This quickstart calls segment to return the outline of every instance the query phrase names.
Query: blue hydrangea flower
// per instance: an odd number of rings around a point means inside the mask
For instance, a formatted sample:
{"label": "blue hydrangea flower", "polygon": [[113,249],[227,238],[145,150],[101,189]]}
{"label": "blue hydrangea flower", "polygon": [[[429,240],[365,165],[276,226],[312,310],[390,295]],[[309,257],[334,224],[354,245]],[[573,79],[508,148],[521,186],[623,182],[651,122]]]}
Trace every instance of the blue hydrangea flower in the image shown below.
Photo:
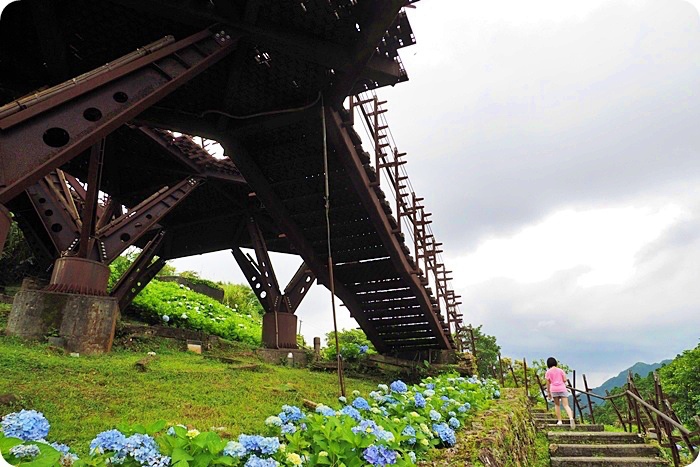
{"label": "blue hydrangea flower", "polygon": [[434,421],[439,421],[442,417],[440,413],[435,410],[431,410],[429,414],[430,419]]}
{"label": "blue hydrangea flower", "polygon": [[5,415],[0,423],[2,431],[6,437],[14,437],[22,439],[24,441],[36,441],[45,438],[48,434],[50,427],[49,423],[42,413],[32,410],[21,410],[20,412],[16,412]]}
{"label": "blue hydrangea flower", "polygon": [[448,424],[451,428],[456,430],[457,429],[460,427],[460,423],[459,420],[454,417],[452,417],[448,420]]}
{"label": "blue hydrangea flower", "polygon": [[431,396],[435,395],[435,391],[431,389],[428,389],[423,393],[425,397],[433,397]]}
{"label": "blue hydrangea flower", "polygon": [[269,458],[260,458],[253,454],[246,462],[243,467],[276,467],[280,464],[273,459]]}
{"label": "blue hydrangea flower", "polygon": [[248,452],[271,455],[278,451],[280,446],[279,439],[275,437],[265,437],[258,435],[247,435],[243,434],[239,436],[238,440]]}
{"label": "blue hydrangea flower", "polygon": [[9,453],[19,459],[32,459],[40,454],[40,450],[38,446],[34,445],[18,445],[10,448]]}
{"label": "blue hydrangea flower", "polygon": [[441,395],[441,400],[445,401],[449,401],[449,397],[445,395],[443,395],[442,397]]}
{"label": "blue hydrangea flower", "polygon": [[493,398],[497,399],[500,398],[500,392],[499,390],[495,390],[493,393]]}
{"label": "blue hydrangea flower", "polygon": [[296,432],[297,429],[294,424],[288,423],[281,426],[281,433],[284,434],[292,434]]}
{"label": "blue hydrangea flower", "polygon": [[299,421],[305,417],[303,413],[299,408],[295,406],[283,405],[282,411],[279,416],[283,423],[291,423]]}
{"label": "blue hydrangea flower", "polygon": [[279,427],[283,425],[281,417],[276,416],[269,416],[264,422],[266,426],[275,426]]}
{"label": "blue hydrangea flower", "polygon": [[430,383],[426,384],[426,389],[430,390],[434,390],[435,388],[435,384],[433,383]]}
{"label": "blue hydrangea flower", "polygon": [[408,441],[409,444],[415,444],[416,440],[415,435],[416,435],[416,431],[415,430],[411,425],[407,425],[402,431],[402,435],[411,437]]}
{"label": "blue hydrangea flower", "polygon": [[54,442],[49,445],[58,451],[63,454],[68,454],[70,450],[70,447],[64,444],[62,444]]}
{"label": "blue hydrangea flower", "polygon": [[443,423],[439,424],[433,424],[433,431],[438,435],[440,439],[445,445],[450,446],[454,446],[456,443],[456,436],[454,430],[450,428],[447,424]]}
{"label": "blue hydrangea flower", "polygon": [[456,413],[454,411],[450,411],[449,413],[448,411],[448,415],[451,417],[456,417]]}
{"label": "blue hydrangea flower", "polygon": [[361,345],[359,349],[360,354],[365,354],[369,350],[369,346],[367,345]]}
{"label": "blue hydrangea flower", "polygon": [[353,407],[359,410],[370,410],[370,407],[371,408],[369,404],[365,399],[361,397],[357,397],[352,403]]}
{"label": "blue hydrangea flower", "polygon": [[90,452],[104,453],[106,451],[111,451],[120,452],[124,449],[126,442],[126,436],[117,430],[109,430],[100,433],[90,442]]}
{"label": "blue hydrangea flower", "polygon": [[347,398],[344,396],[339,396],[338,399],[341,403],[346,404],[347,402]]}
{"label": "blue hydrangea flower", "polygon": [[148,467],[166,467],[170,466],[171,462],[171,458],[168,456],[166,456],[161,455],[154,458],[150,459],[148,463]]}
{"label": "blue hydrangea flower", "polygon": [[158,446],[154,439],[148,435],[137,433],[125,439],[123,450],[119,453],[120,457],[127,455],[131,456],[142,465],[150,465],[154,463],[162,463],[162,457],[160,454]]}
{"label": "blue hydrangea flower", "polygon": [[458,408],[458,412],[463,413],[470,409],[471,405],[467,402],[466,401],[463,405]]}
{"label": "blue hydrangea flower", "polygon": [[316,408],[315,410],[316,412],[326,416],[335,416],[336,412],[332,409],[329,407],[322,404],[319,404]]}
{"label": "blue hydrangea flower", "polygon": [[381,393],[377,391],[373,391],[369,393],[369,395],[373,400],[377,401],[381,401],[383,397]]}
{"label": "blue hydrangea flower", "polygon": [[374,434],[378,429],[378,425],[374,421],[365,419],[360,422],[357,426],[351,428],[352,433],[359,433],[364,435],[369,434]]}
{"label": "blue hydrangea flower", "polygon": [[362,416],[358,410],[351,406],[346,406],[339,412],[342,414],[348,415],[349,416],[358,422],[362,420]]}
{"label": "blue hydrangea flower", "polygon": [[415,465],[416,461],[416,456],[415,452],[411,451],[409,451],[408,454],[409,457],[413,464],[414,463]]}
{"label": "blue hydrangea flower", "polygon": [[382,390],[384,393],[388,393],[389,391],[389,387],[385,384],[379,384],[378,387],[378,389]]}
{"label": "blue hydrangea flower", "polygon": [[419,408],[424,408],[426,404],[426,400],[425,399],[421,393],[416,393],[414,397],[414,402],[416,407]]}
{"label": "blue hydrangea flower", "polygon": [[167,315],[163,315],[162,318],[162,320],[166,323],[170,321],[170,317]]}
{"label": "blue hydrangea flower", "polygon": [[407,386],[403,381],[399,380],[398,380],[391,383],[390,387],[393,392],[402,393],[404,393],[408,391],[408,387]]}
{"label": "blue hydrangea flower", "polygon": [[228,442],[223,451],[224,455],[236,458],[241,458],[248,454],[246,449],[239,441],[235,441]]}
{"label": "blue hydrangea flower", "polygon": [[363,451],[363,456],[365,460],[374,466],[384,466],[397,463],[397,452],[382,446],[371,445]]}

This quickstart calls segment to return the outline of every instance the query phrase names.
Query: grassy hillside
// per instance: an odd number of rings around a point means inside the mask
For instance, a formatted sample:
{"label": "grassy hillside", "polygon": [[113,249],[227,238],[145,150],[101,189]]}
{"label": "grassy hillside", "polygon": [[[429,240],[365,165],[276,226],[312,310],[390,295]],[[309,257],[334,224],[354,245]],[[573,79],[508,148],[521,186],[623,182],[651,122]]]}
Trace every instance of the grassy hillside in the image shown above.
{"label": "grassy hillside", "polygon": [[[171,424],[185,424],[205,431],[213,427],[225,427],[221,436],[232,437],[242,433],[255,433],[264,431],[264,421],[267,416],[279,413],[282,404],[301,405],[304,398],[331,405],[337,399],[336,375],[261,364],[258,370],[235,370],[232,366],[194,354],[177,351],[168,340],[155,340],[145,345],[142,352],[131,352],[118,349],[109,355],[70,357],[52,350],[48,346],[23,343],[17,339],[0,336],[0,394],[11,393],[20,399],[9,406],[0,406],[0,415],[24,408],[43,412],[51,424],[50,440],[68,444],[82,454],[86,454],[89,442],[95,434],[120,424],[149,423],[161,419]],[[347,391],[358,390],[365,393],[376,388],[377,381],[346,378]],[[158,355],[145,372],[138,372],[134,364],[145,357],[147,351],[155,351]]]}

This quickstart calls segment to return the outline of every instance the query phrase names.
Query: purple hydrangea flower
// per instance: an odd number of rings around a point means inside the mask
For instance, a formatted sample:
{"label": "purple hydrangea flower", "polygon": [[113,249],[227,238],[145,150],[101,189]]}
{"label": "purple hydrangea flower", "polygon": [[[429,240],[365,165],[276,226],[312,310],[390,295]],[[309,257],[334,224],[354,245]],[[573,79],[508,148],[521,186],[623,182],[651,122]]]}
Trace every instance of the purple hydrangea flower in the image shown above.
{"label": "purple hydrangea flower", "polygon": [[371,445],[363,451],[363,456],[365,460],[374,466],[384,466],[397,463],[397,452],[382,446]]}

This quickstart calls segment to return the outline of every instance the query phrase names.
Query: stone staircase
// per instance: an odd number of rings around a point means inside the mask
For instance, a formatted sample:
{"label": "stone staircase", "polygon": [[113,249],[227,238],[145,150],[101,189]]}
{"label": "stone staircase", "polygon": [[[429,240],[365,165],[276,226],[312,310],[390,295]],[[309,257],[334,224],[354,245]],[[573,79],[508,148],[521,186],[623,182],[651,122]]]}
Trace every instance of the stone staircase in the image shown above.
{"label": "stone staircase", "polygon": [[613,432],[605,432],[603,425],[583,424],[576,424],[575,430],[570,428],[567,421],[562,425],[556,425],[556,419],[553,412],[547,412],[543,409],[534,408],[531,413],[539,430],[546,431],[549,442],[550,462],[551,467],[595,467],[608,466],[647,467],[654,466],[665,467],[669,465],[668,461],[660,458],[660,452],[658,446],[646,445],[643,437],[635,433]]}

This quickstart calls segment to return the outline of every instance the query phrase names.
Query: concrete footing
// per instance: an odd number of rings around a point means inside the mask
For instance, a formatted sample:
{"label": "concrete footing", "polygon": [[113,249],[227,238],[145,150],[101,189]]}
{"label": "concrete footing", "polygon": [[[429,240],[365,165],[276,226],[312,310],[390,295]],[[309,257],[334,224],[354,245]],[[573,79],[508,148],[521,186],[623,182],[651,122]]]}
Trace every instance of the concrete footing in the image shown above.
{"label": "concrete footing", "polygon": [[[259,358],[268,363],[290,365],[290,366],[301,367],[307,366],[309,362],[309,354],[307,351],[300,349],[256,349],[255,353]],[[291,353],[292,357],[288,358]]]}
{"label": "concrete footing", "polygon": [[6,333],[28,339],[43,340],[49,335],[56,334],[64,339],[66,351],[86,354],[110,352],[112,346],[117,319],[119,312],[117,300],[113,297],[69,294],[39,290],[22,290],[16,294],[8,321]]}

